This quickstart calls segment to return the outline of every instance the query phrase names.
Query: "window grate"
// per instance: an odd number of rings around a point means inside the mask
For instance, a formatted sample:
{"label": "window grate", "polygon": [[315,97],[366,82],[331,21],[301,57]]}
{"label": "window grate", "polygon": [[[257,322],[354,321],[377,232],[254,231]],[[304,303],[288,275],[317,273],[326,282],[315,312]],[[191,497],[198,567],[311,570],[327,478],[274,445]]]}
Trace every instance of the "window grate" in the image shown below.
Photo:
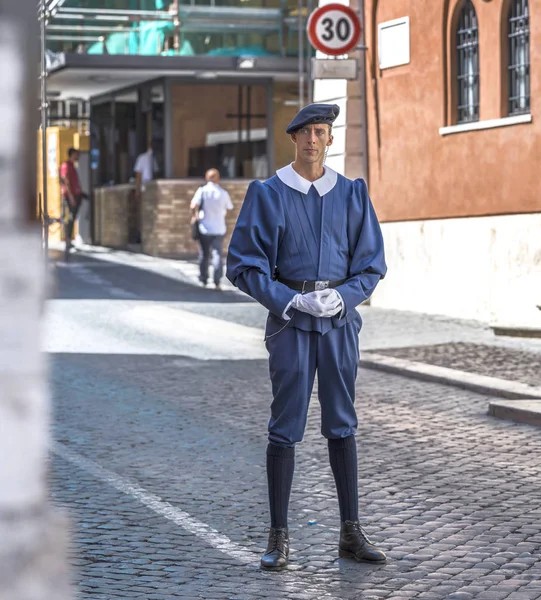
{"label": "window grate", "polygon": [[476,12],[471,0],[465,0],[461,9],[456,36],[458,96],[457,97],[457,123],[475,122],[479,120],[479,82],[480,78],[479,69],[479,32]]}
{"label": "window grate", "polygon": [[508,21],[508,40],[509,50],[508,59],[509,81],[509,92],[508,105],[509,115],[525,114],[530,112],[530,33],[528,0],[512,0],[509,10]]}

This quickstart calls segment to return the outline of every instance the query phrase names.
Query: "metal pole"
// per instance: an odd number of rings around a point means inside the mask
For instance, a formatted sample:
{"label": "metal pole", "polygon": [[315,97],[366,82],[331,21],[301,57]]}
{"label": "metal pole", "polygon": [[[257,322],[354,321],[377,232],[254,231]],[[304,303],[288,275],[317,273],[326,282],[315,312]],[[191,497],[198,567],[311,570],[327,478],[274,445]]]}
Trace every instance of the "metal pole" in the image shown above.
{"label": "metal pole", "polygon": [[238,141],[236,146],[235,157],[236,162],[235,169],[235,177],[241,177],[241,143],[243,138],[242,133],[242,127],[243,119],[242,121],[243,99],[243,88],[242,84],[238,84],[238,91],[237,116],[238,122],[237,121],[238,132]]}
{"label": "metal pole", "polygon": [[46,0],[40,0],[40,31],[41,53],[41,71],[40,75],[41,91],[41,104],[40,108],[41,114],[41,131],[42,153],[42,176],[43,220],[43,241],[45,260],[48,261],[49,231],[48,196],[47,187],[47,111],[46,78],[47,74],[46,63]]}
{"label": "metal pole", "polygon": [[299,111],[304,105],[304,41],[303,18],[302,12],[303,8],[303,0],[298,0],[298,66],[299,88],[298,97],[299,95]]}
{"label": "metal pole", "polygon": [[63,7],[55,13],[55,18],[73,18],[78,19],[87,16],[91,17],[96,15],[101,17],[105,16],[110,17],[114,20],[126,21],[126,17],[134,21],[141,20],[173,21],[175,15],[165,11],[132,10],[116,9],[96,8]]}
{"label": "metal pole", "polygon": [[367,101],[366,96],[366,54],[365,49],[366,45],[365,26],[364,0],[358,0],[359,16],[361,23],[361,47],[359,61],[359,86],[361,107],[361,151],[362,155],[361,160],[361,175],[369,185],[368,139]]}
{"label": "metal pole", "polygon": [[274,79],[267,80],[267,86],[266,90],[267,94],[266,103],[267,121],[266,125],[267,129],[266,143],[267,159],[267,172],[266,177],[270,177],[270,175],[275,169],[275,158],[274,135],[273,136],[274,128],[274,104],[273,100],[274,94]]}
{"label": "metal pole", "polygon": [[[313,90],[312,67],[312,63],[311,59],[312,55],[311,47],[309,43],[307,43],[307,82],[308,91],[307,92],[307,99],[309,105],[313,102]],[[314,0],[307,0],[307,18],[311,14],[314,9]]]}

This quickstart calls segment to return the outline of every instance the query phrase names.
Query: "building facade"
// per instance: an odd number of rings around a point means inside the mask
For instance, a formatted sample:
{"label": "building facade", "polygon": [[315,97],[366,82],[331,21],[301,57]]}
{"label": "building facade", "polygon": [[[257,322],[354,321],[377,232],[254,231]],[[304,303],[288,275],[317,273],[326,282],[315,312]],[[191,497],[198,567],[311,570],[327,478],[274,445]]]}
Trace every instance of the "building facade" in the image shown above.
{"label": "building facade", "polygon": [[[47,27],[48,71],[47,84],[50,125],[80,130],[89,136],[89,185],[91,190],[93,240],[98,240],[97,225],[126,212],[126,223],[117,223],[113,229],[132,232],[131,243],[140,238],[145,224],[134,227],[127,220],[140,221],[141,215],[157,213],[139,205],[128,187],[118,187],[119,208],[106,215],[96,213],[97,208],[113,206],[107,194],[99,193],[99,202],[94,202],[94,190],[132,184],[136,157],[152,146],[156,167],[154,178],[159,181],[186,180],[180,188],[189,192],[211,166],[219,169],[224,180],[245,181],[268,177],[278,167],[293,159],[295,149],[283,131],[301,104],[311,101],[311,88],[307,85],[312,50],[306,42],[305,23],[311,0],[143,0],[48,0],[49,16]],[[185,232],[178,232],[178,241],[168,228],[168,255],[186,255]],[[188,209],[190,198],[182,196],[175,209]],[[54,177],[55,167],[51,159],[51,171]],[[153,199],[170,196],[159,193]],[[153,229],[153,236],[160,236],[160,231]],[[191,253],[197,249],[191,242]]]}
{"label": "building facade", "polygon": [[[384,228],[389,269],[389,274],[374,297],[374,305],[501,322],[530,323],[538,318],[537,304],[541,304],[541,182],[538,172],[541,156],[541,122],[536,118],[541,107],[541,10],[532,0],[365,0],[368,142],[369,153],[368,170],[370,192]],[[348,139],[348,146],[355,147],[355,141]],[[353,94],[356,82],[349,84]]]}
{"label": "building facade", "polygon": [[201,176],[210,162],[219,167],[226,177],[265,177],[289,153],[290,147],[274,135],[274,124],[281,126],[309,96],[307,85],[299,94],[299,73],[306,79],[312,52],[306,43],[303,29],[308,6],[295,0],[116,0],[49,0],[50,16],[47,26],[47,45],[49,57],[48,87],[51,125],[87,119],[92,140],[92,183],[96,185],[128,183],[136,157],[152,143],[158,164],[157,177],[180,177]]}

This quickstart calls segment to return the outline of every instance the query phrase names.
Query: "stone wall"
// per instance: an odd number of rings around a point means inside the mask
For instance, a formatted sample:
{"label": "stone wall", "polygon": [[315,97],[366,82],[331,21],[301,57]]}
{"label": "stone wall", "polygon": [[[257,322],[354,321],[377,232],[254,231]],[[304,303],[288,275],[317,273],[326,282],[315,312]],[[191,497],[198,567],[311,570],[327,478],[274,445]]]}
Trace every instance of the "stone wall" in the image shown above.
{"label": "stone wall", "polygon": [[541,301],[541,213],[525,215],[505,215],[489,217],[417,221],[382,224],[388,268],[387,276],[378,286],[372,300],[372,306],[445,315],[458,318],[475,319],[501,324],[533,327],[541,325],[541,313],[536,307]]}
{"label": "stone wall", "polygon": [[94,244],[115,248],[126,248],[128,244],[135,242],[137,228],[137,212],[134,185],[126,185],[98,188],[94,190],[95,217],[94,222]]}
{"label": "stone wall", "polygon": [[[198,243],[191,239],[190,220],[191,216],[190,203],[198,187],[204,183],[203,180],[189,179],[179,180],[159,180],[147,183],[143,194],[142,209],[142,252],[154,256],[177,258],[188,258],[196,256],[199,248]],[[230,195],[235,209],[227,213],[227,232],[224,247],[227,247],[250,180],[222,180],[221,185]]]}

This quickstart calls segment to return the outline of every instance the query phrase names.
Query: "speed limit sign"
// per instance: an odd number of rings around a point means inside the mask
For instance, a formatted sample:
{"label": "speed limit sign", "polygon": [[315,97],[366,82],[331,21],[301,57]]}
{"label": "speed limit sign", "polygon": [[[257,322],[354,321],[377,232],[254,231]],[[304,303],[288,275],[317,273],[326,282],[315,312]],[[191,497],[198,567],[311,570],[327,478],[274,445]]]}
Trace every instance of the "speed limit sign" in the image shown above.
{"label": "speed limit sign", "polygon": [[358,44],[361,36],[361,25],[358,16],[350,7],[336,3],[331,3],[316,9],[311,13],[307,25],[307,32],[309,40],[313,47],[328,55],[336,56],[348,53]]}

